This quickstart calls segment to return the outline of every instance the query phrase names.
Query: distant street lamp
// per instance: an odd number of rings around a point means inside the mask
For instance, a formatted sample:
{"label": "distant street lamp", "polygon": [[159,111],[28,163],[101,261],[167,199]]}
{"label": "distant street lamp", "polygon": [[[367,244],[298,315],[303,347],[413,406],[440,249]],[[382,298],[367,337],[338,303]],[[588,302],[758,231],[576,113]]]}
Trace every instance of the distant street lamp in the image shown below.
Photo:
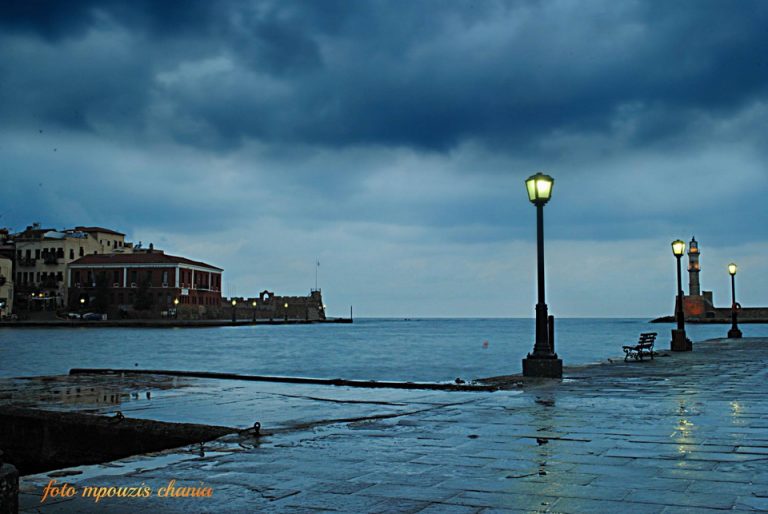
{"label": "distant street lamp", "polygon": [[237,302],[234,298],[231,302],[232,308],[232,322],[233,324],[236,323],[236,308]]}
{"label": "distant street lamp", "polygon": [[728,266],[728,271],[731,276],[732,294],[732,326],[728,333],[728,338],[742,338],[742,333],[738,327],[737,322],[737,314],[740,307],[735,298],[735,277],[738,268],[736,264],[730,263]]}
{"label": "distant street lamp", "polygon": [[671,351],[688,351],[692,350],[692,346],[687,339],[684,324],[683,297],[681,270],[681,258],[685,251],[685,242],[679,239],[672,242],[672,250],[677,262],[677,293],[675,315],[677,324],[677,328],[672,330]]}
{"label": "distant street lamp", "polygon": [[180,303],[178,298],[175,298],[173,302],[174,304],[174,318],[177,319],[178,319],[178,307],[179,303]]}
{"label": "distant street lamp", "polygon": [[254,299],[254,301],[252,301],[253,315],[253,321],[255,324],[256,320],[256,309],[257,303]]}
{"label": "distant street lamp", "polygon": [[289,304],[287,302],[285,303],[284,304],[284,318],[287,323],[288,320],[288,308]]}
{"label": "distant street lamp", "polygon": [[545,300],[544,238],[543,225],[543,213],[544,205],[550,200],[554,181],[552,177],[541,173],[537,173],[526,180],[526,187],[529,199],[536,207],[537,213],[537,264],[538,286],[538,301],[536,307],[536,328],[534,350],[522,361],[523,367],[523,375],[527,377],[539,377],[562,378],[562,361],[554,351],[554,334],[549,325],[553,325],[553,321],[548,319],[548,310]]}

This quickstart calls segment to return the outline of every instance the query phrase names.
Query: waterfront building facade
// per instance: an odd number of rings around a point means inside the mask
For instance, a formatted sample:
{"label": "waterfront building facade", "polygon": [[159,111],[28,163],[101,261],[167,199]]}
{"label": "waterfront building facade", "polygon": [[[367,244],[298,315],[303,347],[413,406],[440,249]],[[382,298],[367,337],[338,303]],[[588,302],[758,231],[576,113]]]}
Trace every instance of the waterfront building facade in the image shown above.
{"label": "waterfront building facade", "polygon": [[0,320],[4,319],[9,316],[13,311],[14,290],[13,275],[13,262],[10,258],[0,255]]}
{"label": "waterfront building facade", "polygon": [[69,306],[79,305],[84,308],[101,312],[126,315],[132,311],[168,312],[176,307],[175,299],[182,310],[187,306],[200,313],[221,307],[221,285],[222,269],[206,263],[168,254],[150,247],[146,250],[136,250],[132,253],[111,253],[86,255],[70,263],[66,281],[69,292]]}
{"label": "waterfront building facade", "polygon": [[69,296],[66,275],[70,263],[87,255],[109,253],[129,253],[133,251],[133,244],[125,242],[125,235],[116,231],[100,227],[85,227],[81,226],[61,231],[42,227],[38,224],[33,224],[23,231],[13,235],[16,253],[15,281],[19,307],[31,310],[54,310],[66,306]]}

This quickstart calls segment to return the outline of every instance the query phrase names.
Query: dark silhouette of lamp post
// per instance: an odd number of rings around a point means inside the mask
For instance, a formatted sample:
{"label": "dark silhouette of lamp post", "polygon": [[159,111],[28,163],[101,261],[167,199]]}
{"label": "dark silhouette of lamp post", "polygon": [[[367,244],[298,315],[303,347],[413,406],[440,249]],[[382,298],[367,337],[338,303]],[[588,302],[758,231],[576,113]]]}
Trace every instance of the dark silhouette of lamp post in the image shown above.
{"label": "dark silhouette of lamp post", "polygon": [[677,328],[672,330],[671,351],[688,351],[692,350],[692,346],[686,335],[684,323],[683,296],[681,268],[681,258],[684,254],[686,245],[684,241],[680,240],[676,240],[672,242],[672,250],[677,262],[677,292],[675,314]]}
{"label": "dark silhouette of lamp post", "polygon": [[549,326],[548,309],[545,300],[544,234],[543,229],[543,212],[544,206],[550,199],[554,181],[552,177],[541,173],[537,173],[526,180],[526,185],[529,199],[537,208],[537,264],[538,286],[538,302],[536,306],[536,328],[534,350],[522,361],[523,367],[523,375],[528,377],[562,378],[562,361],[554,351],[554,335]]}
{"label": "dark silhouette of lamp post", "polygon": [[232,308],[232,323],[235,324],[236,322],[236,308],[237,302],[234,298],[231,302]]}
{"label": "dark silhouette of lamp post", "polygon": [[738,327],[737,322],[737,314],[740,307],[735,298],[735,277],[738,268],[735,263],[730,263],[728,266],[728,271],[731,277],[732,295],[732,326],[728,333],[728,338],[742,338],[742,333]]}

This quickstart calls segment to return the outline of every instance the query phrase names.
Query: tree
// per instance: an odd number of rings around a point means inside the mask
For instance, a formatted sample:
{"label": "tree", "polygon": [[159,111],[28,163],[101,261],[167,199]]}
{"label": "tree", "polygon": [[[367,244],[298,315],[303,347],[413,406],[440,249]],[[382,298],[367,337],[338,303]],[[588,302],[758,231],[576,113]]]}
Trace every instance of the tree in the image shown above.
{"label": "tree", "polygon": [[93,306],[94,310],[101,313],[106,312],[109,306],[110,300],[109,284],[107,276],[105,272],[99,272],[95,278],[95,288]]}
{"label": "tree", "polygon": [[139,311],[152,309],[153,303],[153,296],[149,291],[151,284],[150,279],[147,275],[143,280],[141,280],[138,287],[133,305],[134,309]]}

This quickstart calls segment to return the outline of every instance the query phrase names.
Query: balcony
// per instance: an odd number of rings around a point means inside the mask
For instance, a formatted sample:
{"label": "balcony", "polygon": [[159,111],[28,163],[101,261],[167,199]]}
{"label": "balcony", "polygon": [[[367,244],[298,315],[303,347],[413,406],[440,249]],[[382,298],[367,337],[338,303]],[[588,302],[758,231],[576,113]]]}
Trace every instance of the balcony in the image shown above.
{"label": "balcony", "polygon": [[23,267],[31,267],[35,266],[36,262],[36,259],[28,257],[23,257],[17,260],[17,262],[18,266]]}
{"label": "balcony", "polygon": [[46,265],[54,265],[58,264],[58,258],[56,255],[48,254],[43,254],[43,260]]}

